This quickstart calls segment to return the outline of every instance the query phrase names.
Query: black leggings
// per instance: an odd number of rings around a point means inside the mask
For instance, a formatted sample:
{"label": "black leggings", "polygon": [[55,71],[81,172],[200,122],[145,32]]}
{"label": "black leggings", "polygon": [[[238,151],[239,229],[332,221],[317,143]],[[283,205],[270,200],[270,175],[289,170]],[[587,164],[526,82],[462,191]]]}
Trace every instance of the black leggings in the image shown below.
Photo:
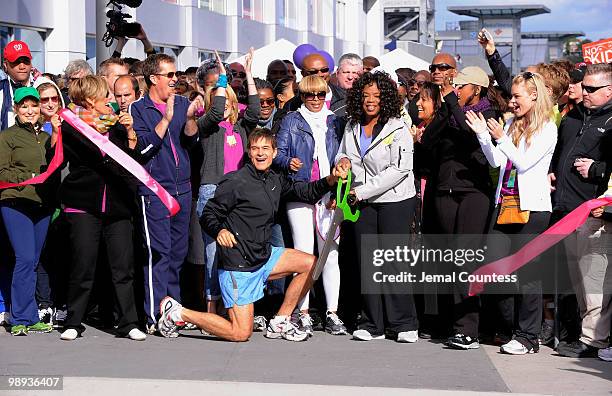
{"label": "black leggings", "polygon": [[[384,294],[371,294],[362,292],[362,319],[358,327],[368,331],[374,336],[384,335],[386,330],[396,336],[400,332],[418,330],[418,322],[413,295],[388,293]],[[408,235],[414,218],[416,198],[412,198],[403,201],[387,203],[364,203],[360,205],[361,214],[354,227],[357,246],[361,246],[361,236],[376,234],[384,236],[385,234]],[[359,268],[361,269],[362,255],[358,253]],[[383,244],[379,240],[379,245]]]}
{"label": "black leggings", "polygon": [[[514,305],[509,300],[513,297],[501,294],[491,294],[486,297],[496,300],[503,322],[509,322],[515,315],[515,308],[517,317],[514,329],[514,334],[516,339],[526,345],[538,348],[538,336],[541,330],[542,310],[542,280],[538,275],[534,275],[533,266],[538,265],[538,257],[517,271],[520,291],[514,297]],[[489,235],[494,236],[493,242],[488,244],[488,262],[507,256],[515,252],[532,239],[534,235],[540,234],[548,228],[551,212],[530,212],[529,221],[525,224],[511,224],[501,225],[496,223],[499,210],[499,205],[494,212],[490,224]],[[514,236],[511,242],[498,237],[502,235],[524,235],[524,238]]]}

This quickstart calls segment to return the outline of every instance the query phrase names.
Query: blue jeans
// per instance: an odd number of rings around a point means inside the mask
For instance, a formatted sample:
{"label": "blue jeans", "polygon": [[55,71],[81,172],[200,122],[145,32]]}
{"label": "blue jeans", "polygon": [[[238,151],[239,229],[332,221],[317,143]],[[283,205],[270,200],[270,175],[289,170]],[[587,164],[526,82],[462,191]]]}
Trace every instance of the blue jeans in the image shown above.
{"label": "blue jeans", "polygon": [[[217,300],[220,298],[221,294],[218,275],[217,263],[215,258],[216,254],[216,242],[214,237],[212,237],[202,230],[202,236],[204,241],[205,251],[205,261],[206,265],[205,278],[205,286],[206,298],[210,301]],[[214,197],[217,185],[211,184],[205,184],[200,186],[199,190],[196,210],[199,218],[201,217],[205,206],[209,199]]]}
{"label": "blue jeans", "polygon": [[15,254],[15,264],[11,286],[11,325],[33,325],[39,321],[38,308],[35,297],[37,275],[36,271],[42,249],[44,245],[49,225],[50,217],[49,211],[39,208],[31,208],[18,205],[1,205],[0,210],[7,233]]}

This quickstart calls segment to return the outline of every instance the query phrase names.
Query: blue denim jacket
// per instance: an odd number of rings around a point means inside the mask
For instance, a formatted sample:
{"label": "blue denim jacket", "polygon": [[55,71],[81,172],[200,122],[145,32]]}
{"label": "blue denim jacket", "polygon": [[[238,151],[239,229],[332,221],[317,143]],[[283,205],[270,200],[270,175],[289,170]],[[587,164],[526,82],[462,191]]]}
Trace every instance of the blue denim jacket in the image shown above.
{"label": "blue denim jacket", "polygon": [[[313,133],[309,125],[299,112],[295,111],[287,114],[282,121],[277,136],[277,143],[278,151],[273,163],[280,169],[289,173],[290,178],[297,181],[310,181],[313,162],[314,147],[315,145]],[[345,122],[343,118],[331,114],[327,119],[326,149],[330,167],[333,166],[335,157],[338,151],[344,130]],[[289,165],[292,158],[298,158],[302,161],[303,165],[297,172],[291,172]]]}

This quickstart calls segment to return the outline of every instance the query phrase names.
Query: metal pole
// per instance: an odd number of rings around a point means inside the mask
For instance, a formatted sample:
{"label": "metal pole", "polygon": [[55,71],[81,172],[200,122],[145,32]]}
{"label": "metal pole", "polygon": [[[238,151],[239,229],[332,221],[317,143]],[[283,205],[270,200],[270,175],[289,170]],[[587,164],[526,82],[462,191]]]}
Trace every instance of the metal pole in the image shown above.
{"label": "metal pole", "polygon": [[520,52],[521,30],[521,22],[520,18],[512,18],[513,29],[512,48],[511,69],[512,75],[516,75],[520,73]]}
{"label": "metal pole", "polygon": [[420,0],[419,16],[418,31],[419,39],[418,37],[418,42],[422,44],[427,44],[428,37],[427,10],[427,0]]}
{"label": "metal pole", "polygon": [[96,67],[100,66],[100,63],[110,57],[109,54],[110,49],[106,47],[104,43],[101,40],[103,36],[106,31],[106,23],[107,21],[106,12],[108,9],[107,4],[107,0],[96,0]]}

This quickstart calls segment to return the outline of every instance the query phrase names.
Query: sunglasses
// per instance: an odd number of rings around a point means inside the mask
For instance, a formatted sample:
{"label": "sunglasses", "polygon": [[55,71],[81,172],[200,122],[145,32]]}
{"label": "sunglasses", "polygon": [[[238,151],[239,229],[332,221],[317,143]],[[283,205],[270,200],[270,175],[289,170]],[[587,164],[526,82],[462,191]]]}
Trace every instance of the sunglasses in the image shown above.
{"label": "sunglasses", "polygon": [[532,79],[534,76],[535,75],[531,72],[523,72],[522,74],[521,72],[521,76],[526,80],[528,79]]}
{"label": "sunglasses", "polygon": [[231,73],[231,74],[233,77],[242,78],[242,79],[246,78],[246,73],[241,71],[236,71],[232,70]]}
{"label": "sunglasses", "polygon": [[326,92],[320,91],[322,92],[312,93],[308,93],[310,92],[304,93],[302,94],[305,100],[312,101],[316,98],[320,100],[325,100],[326,94]]}
{"label": "sunglasses", "polygon": [[323,67],[325,68],[317,69],[305,70],[303,71],[306,76],[314,75],[319,73],[323,73],[324,74],[329,72],[329,67]]}
{"label": "sunglasses", "polygon": [[59,101],[59,97],[57,96],[52,96],[48,97],[41,97],[39,102],[43,104],[52,102],[54,103],[58,103]]}
{"label": "sunglasses", "polygon": [[12,66],[10,67],[15,67],[21,64],[30,65],[31,65],[31,59],[28,59],[30,58],[23,56],[25,57],[20,57],[13,62],[8,61],[10,62],[8,63]]}
{"label": "sunglasses", "polygon": [[429,67],[429,71],[433,73],[434,72],[437,70],[444,71],[451,70],[449,69],[454,69],[454,67],[446,63],[441,63],[439,64],[431,64]]}
{"label": "sunglasses", "polygon": [[600,86],[590,86],[582,84],[582,90],[587,92],[587,93],[591,94],[597,91],[602,88],[610,86],[611,84],[604,85]]}
{"label": "sunglasses", "polygon": [[264,104],[268,106],[268,107],[274,105],[275,103],[275,99],[271,98],[267,98],[269,99],[260,100],[260,105],[263,106]]}
{"label": "sunglasses", "polygon": [[415,85],[419,86],[417,87],[421,87],[423,86],[425,82],[423,81],[419,81],[412,79],[408,81],[408,86],[411,87]]}
{"label": "sunglasses", "polygon": [[167,77],[168,79],[172,79],[177,75],[176,72],[169,72],[165,74],[159,73],[154,73],[154,75]]}

